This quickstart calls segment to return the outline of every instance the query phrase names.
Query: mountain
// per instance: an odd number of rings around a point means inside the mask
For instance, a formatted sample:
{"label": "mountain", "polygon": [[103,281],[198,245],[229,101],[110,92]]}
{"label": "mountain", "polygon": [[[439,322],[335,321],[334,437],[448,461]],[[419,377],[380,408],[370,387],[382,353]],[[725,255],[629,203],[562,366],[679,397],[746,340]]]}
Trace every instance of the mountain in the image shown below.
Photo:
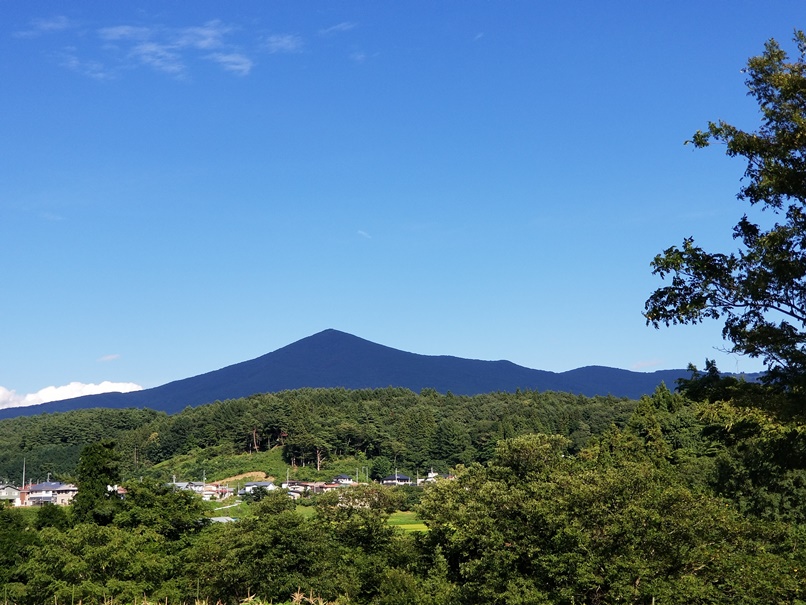
{"label": "mountain", "polygon": [[368,341],[334,329],[328,329],[257,358],[193,377],[175,381],[158,387],[127,393],[109,393],[86,396],[33,406],[1,409],[0,419],[12,417],[99,407],[110,408],[143,407],[175,413],[187,406],[194,406],[218,400],[238,398],[262,392],[275,392],[306,387],[381,388],[392,386],[408,388],[417,392],[425,388],[465,395],[521,389],[562,391],[589,396],[604,395],[633,398],[651,393],[662,380],[671,388],[677,379],[690,375],[686,370],[667,370],[645,373],[595,366],[586,367],[560,373],[530,369],[507,361],[484,361],[445,356],[429,356],[402,351]]}

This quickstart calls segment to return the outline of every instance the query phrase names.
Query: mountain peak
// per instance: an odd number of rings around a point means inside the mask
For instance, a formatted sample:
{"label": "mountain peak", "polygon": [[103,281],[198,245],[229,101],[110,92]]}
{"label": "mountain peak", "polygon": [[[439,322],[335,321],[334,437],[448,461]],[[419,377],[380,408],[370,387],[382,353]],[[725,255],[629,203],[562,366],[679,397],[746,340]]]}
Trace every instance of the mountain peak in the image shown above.
{"label": "mountain peak", "polygon": [[187,407],[220,400],[244,397],[257,393],[272,392],[302,388],[328,388],[335,387],[351,389],[402,387],[418,392],[425,388],[462,395],[472,395],[496,391],[535,390],[554,390],[586,395],[611,395],[634,398],[653,392],[661,380],[673,385],[677,378],[689,376],[686,370],[674,370],[649,374],[596,366],[558,373],[529,369],[507,361],[481,361],[448,356],[421,355],[381,345],[333,328],[328,328],[257,358],[193,377],[179,380],[154,388],[128,393],[106,393],[27,407],[0,410],[0,418],[92,407],[146,407],[173,413]]}

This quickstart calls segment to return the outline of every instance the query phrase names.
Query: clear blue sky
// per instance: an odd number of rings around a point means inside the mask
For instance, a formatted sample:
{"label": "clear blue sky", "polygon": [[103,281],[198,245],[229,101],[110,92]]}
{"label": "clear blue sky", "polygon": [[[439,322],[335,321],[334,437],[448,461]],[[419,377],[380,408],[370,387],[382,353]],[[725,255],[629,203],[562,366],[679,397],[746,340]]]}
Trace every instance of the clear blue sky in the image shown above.
{"label": "clear blue sky", "polygon": [[790,49],[793,29],[805,26],[806,5],[800,1],[562,2],[282,2],[247,0],[239,2],[0,2],[0,228],[2,232],[0,386],[20,397],[50,386],[111,381],[150,387],[251,359],[330,326],[404,351],[510,361],[533,368],[561,371],[592,364],[648,371],[716,358],[722,370],[757,371],[758,362],[721,354],[720,324],[652,330],[640,315],[647,295],[662,283],[649,272],[652,256],[690,235],[707,248],[732,250],[731,228],[746,209],[735,198],[744,165],[716,148],[698,151],[682,144],[695,131],[718,117],[752,130],[759,123],[756,107],[745,95],[743,65],[773,36]]}

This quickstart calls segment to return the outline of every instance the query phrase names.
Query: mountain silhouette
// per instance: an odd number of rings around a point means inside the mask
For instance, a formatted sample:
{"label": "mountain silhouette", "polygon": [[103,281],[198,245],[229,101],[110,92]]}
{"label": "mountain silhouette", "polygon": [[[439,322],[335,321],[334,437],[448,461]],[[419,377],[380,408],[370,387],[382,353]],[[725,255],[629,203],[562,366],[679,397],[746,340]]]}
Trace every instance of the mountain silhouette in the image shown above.
{"label": "mountain silhouette", "polygon": [[272,392],[309,387],[341,387],[349,389],[404,387],[418,392],[426,387],[463,396],[499,391],[531,390],[567,392],[589,396],[604,395],[633,398],[652,393],[662,381],[672,389],[677,379],[690,376],[687,370],[666,370],[646,373],[596,366],[585,367],[560,373],[531,369],[506,361],[485,361],[446,356],[429,356],[397,350],[333,329],[328,329],[256,358],[193,377],[177,380],[158,387],[127,393],[109,393],[85,396],[32,406],[0,409],[0,419],[12,417],[99,407],[106,408],[143,407],[174,413],[186,407],[265,392]]}

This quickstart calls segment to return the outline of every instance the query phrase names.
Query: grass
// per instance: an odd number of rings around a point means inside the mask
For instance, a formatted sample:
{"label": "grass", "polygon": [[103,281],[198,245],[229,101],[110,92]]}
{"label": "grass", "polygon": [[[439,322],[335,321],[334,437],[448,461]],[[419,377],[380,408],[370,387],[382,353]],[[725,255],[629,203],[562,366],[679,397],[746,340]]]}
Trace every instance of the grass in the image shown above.
{"label": "grass", "polygon": [[427,531],[426,525],[420,521],[415,512],[409,511],[399,511],[390,515],[388,522],[388,524],[405,532]]}
{"label": "grass", "polygon": [[308,519],[314,516],[316,512],[315,507],[311,506],[302,506],[298,504],[296,507],[295,512],[304,518]]}
{"label": "grass", "polygon": [[[416,517],[416,513],[409,511],[398,511],[389,515],[388,525],[406,532],[427,531],[426,525]],[[315,507],[311,506],[303,506],[298,504],[296,508],[296,512],[307,519],[315,516],[316,512]]]}

